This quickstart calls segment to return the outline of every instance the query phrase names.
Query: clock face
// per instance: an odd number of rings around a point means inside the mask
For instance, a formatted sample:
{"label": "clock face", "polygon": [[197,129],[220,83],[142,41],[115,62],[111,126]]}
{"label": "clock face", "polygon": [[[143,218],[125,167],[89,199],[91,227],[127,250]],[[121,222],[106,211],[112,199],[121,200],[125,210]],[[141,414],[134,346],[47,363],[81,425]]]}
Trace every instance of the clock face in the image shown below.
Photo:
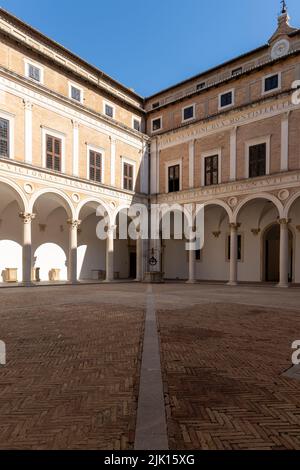
{"label": "clock face", "polygon": [[271,55],[272,59],[275,59],[283,56],[289,52],[290,46],[289,41],[286,39],[282,39],[275,43],[272,49]]}

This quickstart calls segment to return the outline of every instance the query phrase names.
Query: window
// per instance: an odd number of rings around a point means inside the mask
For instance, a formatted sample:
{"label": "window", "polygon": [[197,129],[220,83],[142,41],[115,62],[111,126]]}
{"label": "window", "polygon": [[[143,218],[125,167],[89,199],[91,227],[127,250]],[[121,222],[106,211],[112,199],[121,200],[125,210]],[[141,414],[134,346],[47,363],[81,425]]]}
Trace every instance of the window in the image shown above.
{"label": "window", "polygon": [[77,87],[71,85],[71,97],[72,99],[77,101],[80,102],[82,101],[81,90],[79,88],[75,88]]}
{"label": "window", "polygon": [[135,118],[133,118],[133,127],[136,131],[140,132],[141,130],[141,121],[139,119]]}
{"label": "window", "polygon": [[158,103],[160,102],[156,102],[152,104],[152,109],[158,108],[160,104]]}
{"label": "window", "polygon": [[0,157],[8,158],[10,157],[10,153],[9,148],[10,147],[9,142],[9,121],[5,119],[1,118],[0,119]]}
{"label": "window", "polygon": [[91,150],[89,152],[89,179],[96,182],[101,183],[102,181],[102,164],[103,166],[102,158],[102,154],[98,152]]}
{"label": "window", "polygon": [[232,77],[236,76],[242,73],[243,69],[244,68],[240,67],[238,68],[237,68],[233,70],[232,71]]}
{"label": "window", "polygon": [[194,119],[195,115],[195,105],[193,105],[183,108],[182,113],[182,121],[186,121]]}
{"label": "window", "polygon": [[123,165],[123,189],[131,191],[133,191],[133,176],[134,168],[131,164],[124,162]]}
{"label": "window", "polygon": [[219,109],[228,107],[234,104],[234,94],[233,90],[232,90],[225,93],[219,95]]}
{"label": "window", "polygon": [[218,155],[214,155],[205,158],[205,186],[215,185],[218,184],[219,180],[219,168],[218,170],[219,164],[219,157]]}
{"label": "window", "polygon": [[162,127],[162,118],[158,117],[160,118],[156,118],[152,120],[152,131],[154,132],[160,130]]}
{"label": "window", "polygon": [[49,169],[56,171],[61,171],[62,148],[62,140],[58,138],[48,135],[46,135],[46,167]]}
{"label": "window", "polygon": [[[237,234],[237,259],[238,261],[242,261],[242,236],[241,234]],[[228,235],[227,242],[227,260],[230,261],[231,257],[231,237],[232,236]]]}
{"label": "window", "polygon": [[28,77],[38,82],[41,82],[41,70],[37,67],[31,64],[29,64],[28,67]]}
{"label": "window", "polygon": [[111,118],[114,118],[114,112],[115,110],[113,106],[107,103],[105,103],[104,106],[104,111],[105,115]]}
{"label": "window", "polygon": [[264,93],[266,93],[279,89],[281,85],[280,82],[280,78],[279,74],[275,74],[264,78]]}
{"label": "window", "polygon": [[267,147],[266,143],[260,143],[262,144],[254,145],[249,147],[249,176],[250,178],[267,175],[266,174],[266,157]]}
{"label": "window", "polygon": [[197,84],[196,88],[198,90],[196,91],[204,89],[206,85],[206,82],[204,82]]}
{"label": "window", "polygon": [[173,165],[175,166],[170,166],[168,169],[168,192],[172,193],[173,192],[178,192],[180,189],[180,165]]}

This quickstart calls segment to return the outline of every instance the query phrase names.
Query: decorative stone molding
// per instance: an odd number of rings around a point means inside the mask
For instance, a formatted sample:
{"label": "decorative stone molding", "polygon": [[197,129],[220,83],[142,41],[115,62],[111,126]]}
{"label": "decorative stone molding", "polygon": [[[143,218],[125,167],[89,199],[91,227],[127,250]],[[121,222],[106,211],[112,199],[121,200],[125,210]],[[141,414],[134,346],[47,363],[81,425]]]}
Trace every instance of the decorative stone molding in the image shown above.
{"label": "decorative stone molding", "polygon": [[241,227],[241,223],[230,223],[229,225],[230,229],[237,230]]}
{"label": "decorative stone molding", "polygon": [[291,223],[291,219],[283,218],[279,219],[278,218],[278,223],[281,225],[287,225]]}
{"label": "decorative stone molding", "polygon": [[25,99],[23,100],[24,108],[24,109],[29,110],[31,111],[33,106],[33,103],[30,101]]}
{"label": "decorative stone molding", "polygon": [[251,231],[254,236],[258,236],[261,231],[261,229],[259,228],[255,229],[251,229]]}
{"label": "decorative stone molding", "polygon": [[80,196],[78,194],[74,193],[73,195],[72,193],[72,200],[76,203],[78,203],[80,200]]}
{"label": "decorative stone molding", "polygon": [[75,220],[69,219],[67,222],[70,227],[71,225],[72,229],[78,228],[76,229],[78,229],[81,224],[81,221],[79,220]]}
{"label": "decorative stone molding", "polygon": [[34,189],[33,185],[32,185],[28,183],[27,183],[25,184],[24,185],[24,189],[27,195],[28,194],[32,194],[34,190]]}
{"label": "decorative stone molding", "polygon": [[36,214],[30,213],[21,212],[20,214],[19,212],[19,217],[22,219],[24,224],[28,224],[32,222],[36,217]]}
{"label": "decorative stone molding", "polygon": [[238,198],[236,197],[232,197],[228,199],[228,203],[231,208],[233,208],[237,206],[238,202]]}
{"label": "decorative stone molding", "polygon": [[212,233],[215,238],[219,238],[221,234],[221,231],[216,231],[212,232]]}
{"label": "decorative stone molding", "polygon": [[288,199],[290,195],[290,193],[287,189],[283,189],[278,192],[278,198],[282,201],[284,201]]}

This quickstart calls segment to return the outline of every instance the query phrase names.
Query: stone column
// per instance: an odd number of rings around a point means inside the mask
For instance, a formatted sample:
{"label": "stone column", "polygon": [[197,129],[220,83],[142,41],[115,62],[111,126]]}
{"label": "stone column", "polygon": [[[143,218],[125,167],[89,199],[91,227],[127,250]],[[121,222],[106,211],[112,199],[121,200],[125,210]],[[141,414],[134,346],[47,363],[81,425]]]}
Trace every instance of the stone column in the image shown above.
{"label": "stone column", "polygon": [[24,106],[25,112],[24,121],[25,133],[24,137],[25,141],[25,162],[31,164],[32,164],[32,104],[29,100],[24,100]]}
{"label": "stone column", "polygon": [[114,242],[115,232],[117,227],[115,225],[109,227],[107,232],[106,249],[106,282],[112,282],[114,279]]}
{"label": "stone column", "polygon": [[288,229],[289,219],[279,219],[280,229],[280,279],[278,287],[285,288],[289,287],[288,277],[289,263],[289,233]]}
{"label": "stone column", "polygon": [[194,284],[196,281],[196,272],[195,274],[196,268],[196,255],[194,250],[190,250],[189,253],[189,278],[187,282],[187,283],[192,284]]}
{"label": "stone column", "polygon": [[230,277],[228,285],[233,286],[237,285],[237,263],[238,239],[237,235],[238,229],[240,225],[239,224],[231,223],[230,226]]}
{"label": "stone column", "polygon": [[78,229],[82,221],[69,219],[68,224],[70,228],[69,233],[69,252],[68,275],[68,280],[74,284],[77,283],[77,237]]}
{"label": "stone column", "polygon": [[23,265],[22,269],[23,273],[23,283],[27,286],[32,285],[32,243],[32,238],[31,233],[32,235],[31,224],[33,219],[35,219],[36,215],[31,213],[20,213],[19,215],[23,222],[23,254],[22,252]]}
{"label": "stone column", "polygon": [[143,241],[141,237],[140,235],[136,241],[136,281],[141,282],[143,279]]}

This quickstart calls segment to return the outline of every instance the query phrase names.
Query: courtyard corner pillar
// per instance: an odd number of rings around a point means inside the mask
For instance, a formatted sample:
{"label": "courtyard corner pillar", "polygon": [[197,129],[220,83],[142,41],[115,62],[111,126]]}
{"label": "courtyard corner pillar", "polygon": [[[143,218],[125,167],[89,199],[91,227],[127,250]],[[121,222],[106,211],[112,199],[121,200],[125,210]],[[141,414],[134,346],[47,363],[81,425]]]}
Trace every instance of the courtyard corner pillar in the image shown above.
{"label": "courtyard corner pillar", "polygon": [[278,287],[285,288],[289,286],[288,274],[289,268],[289,233],[288,229],[289,219],[279,219],[280,229],[280,264],[279,268],[280,272],[280,279]]}
{"label": "courtyard corner pillar", "polygon": [[137,281],[141,282],[143,279],[143,241],[140,234],[136,241],[136,252],[137,256],[136,259],[136,281]]}
{"label": "courtyard corner pillar", "polygon": [[232,223],[230,225],[230,274],[229,281],[228,285],[233,286],[237,285],[237,266],[238,236],[237,238],[239,225],[240,224]]}
{"label": "courtyard corner pillar", "polygon": [[114,244],[115,232],[117,227],[115,226],[110,226],[107,231],[106,250],[106,282],[112,282],[114,279]]}
{"label": "courtyard corner pillar", "polygon": [[68,221],[69,229],[69,252],[68,275],[68,280],[73,283],[77,283],[77,241],[78,229],[82,221],[69,219]]}
{"label": "courtyard corner pillar", "polygon": [[196,260],[195,251],[192,249],[190,249],[189,252],[189,278],[187,282],[187,283],[192,284],[194,284],[196,281]]}
{"label": "courtyard corner pillar", "polygon": [[19,215],[23,222],[23,251],[22,255],[23,265],[22,269],[23,273],[23,282],[26,286],[30,286],[32,283],[32,224],[32,220],[34,220],[36,215],[31,213],[20,213]]}

